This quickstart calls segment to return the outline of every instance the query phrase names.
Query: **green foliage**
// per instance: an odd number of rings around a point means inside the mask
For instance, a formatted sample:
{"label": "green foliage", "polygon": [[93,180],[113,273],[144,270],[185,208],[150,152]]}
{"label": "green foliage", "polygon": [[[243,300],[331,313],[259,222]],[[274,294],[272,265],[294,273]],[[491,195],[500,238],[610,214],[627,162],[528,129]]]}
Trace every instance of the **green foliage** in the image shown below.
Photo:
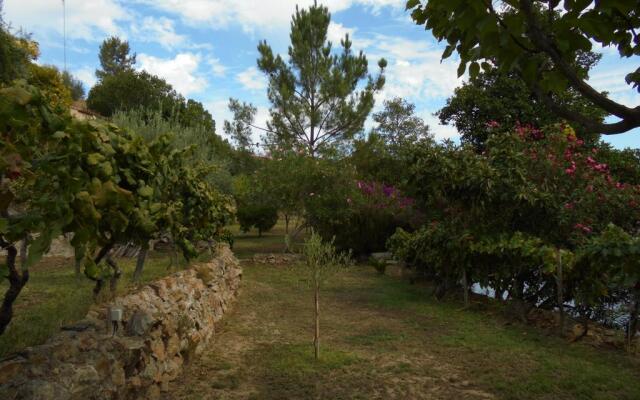
{"label": "green foliage", "polygon": [[0,85],[7,84],[15,79],[24,78],[28,73],[28,68],[31,63],[38,55],[37,45],[26,37],[16,37],[9,32],[3,21],[0,21]]}
{"label": "green foliage", "polygon": [[378,259],[374,257],[370,257],[368,261],[370,265],[374,267],[376,271],[379,275],[384,275],[386,270],[387,264],[386,260],[382,259]]}
{"label": "green foliage", "polygon": [[305,241],[303,249],[303,255],[305,260],[304,265],[309,276],[309,283],[315,288],[322,286],[330,277],[351,264],[350,253],[339,252],[335,247],[333,240],[328,241],[324,241],[320,235],[312,231],[310,237]]}
{"label": "green foliage", "polygon": [[251,127],[254,121],[257,108],[251,104],[247,103],[242,103],[236,99],[230,98],[228,107],[230,112],[233,114],[233,121],[224,121],[224,131],[226,135],[232,138],[235,143],[237,148],[242,151],[251,151],[253,145],[251,136],[252,132]]}
{"label": "green foliage", "polygon": [[96,75],[99,79],[103,79],[111,75],[116,75],[127,72],[133,72],[133,66],[136,62],[136,54],[131,55],[128,41],[124,40],[124,41],[117,37],[111,36],[103,41],[99,50],[99,58],[102,69],[96,70]]}
{"label": "green foliage", "polygon": [[[626,58],[640,54],[640,44],[634,32],[640,27],[640,18],[636,0],[624,0],[609,2],[578,1],[550,2],[539,0],[484,2],[472,2],[441,0],[422,2],[418,0],[409,0],[406,4],[414,21],[430,30],[436,39],[448,42],[442,56],[447,59],[455,51],[461,57],[457,75],[462,76],[468,68],[471,79],[479,75],[481,67],[486,71],[496,67],[501,74],[518,73],[535,93],[562,117],[580,124],[593,133],[622,133],[640,125],[640,110],[630,108],[609,99],[587,83],[588,68],[574,61],[593,49],[593,42],[605,47],[610,46],[618,50],[620,57]],[[604,123],[583,112],[569,109],[548,94],[562,95],[570,86],[606,113],[620,117],[620,122]],[[640,89],[640,74],[637,69],[626,76],[626,83]]]}
{"label": "green foliage", "polygon": [[350,162],[355,166],[358,176],[362,179],[392,184],[404,189],[407,177],[407,172],[412,162],[412,155],[415,148],[428,145],[433,140],[428,127],[421,118],[415,115],[415,106],[400,97],[384,102],[384,109],[373,115],[373,119],[377,124],[369,134],[354,141],[352,151],[349,156]]}
{"label": "green foliage", "polygon": [[[464,271],[470,281],[494,288],[500,295],[506,290],[512,298],[549,306],[556,304],[556,280],[559,262],[563,264],[566,301],[573,300],[593,311],[602,305],[603,296],[613,297],[633,288],[638,278],[616,255],[631,255],[638,222],[640,218],[640,189],[632,184],[620,182],[608,165],[600,161],[599,149],[608,147],[587,145],[577,138],[570,127],[561,125],[547,128],[543,131],[520,127],[517,133],[491,136],[482,155],[467,146],[459,147],[449,144],[421,148],[412,172],[412,181],[419,204],[432,222],[413,234],[400,231],[387,243],[396,256],[415,266],[426,276],[440,283],[443,291],[458,286]],[[594,250],[587,250],[606,239],[610,257],[607,261],[594,256]],[[620,243],[630,243],[618,251],[613,244],[616,240]],[[640,170],[640,164],[636,164],[631,169]]]}
{"label": "green foliage", "polygon": [[[463,142],[471,144],[481,150],[489,136],[496,133],[510,132],[517,124],[538,127],[550,125],[560,121],[560,117],[542,102],[537,97],[527,86],[525,82],[514,74],[504,75],[494,70],[480,73],[456,89],[453,96],[448,99],[446,104],[437,114],[442,124],[449,124],[454,125],[460,134]],[[568,90],[560,96],[556,96],[556,101],[570,109],[578,111],[595,120],[602,121],[604,115],[601,109],[595,107],[587,101],[574,90]],[[582,139],[592,142],[597,141],[597,136],[578,128]]]}
{"label": "green foliage", "polygon": [[386,241],[398,227],[412,229],[421,222],[420,215],[414,211],[412,200],[406,197],[395,187],[375,182],[358,180],[352,168],[345,162],[337,162],[322,160],[313,164],[315,168],[310,168],[309,182],[315,183],[309,189],[318,191],[309,191],[304,194],[303,201],[306,221],[326,240],[333,238],[340,249],[352,251],[355,255],[365,255],[373,252],[384,251]]}
{"label": "green foliage", "polygon": [[278,208],[261,183],[256,177],[242,175],[237,177],[234,182],[234,196],[236,200],[237,208],[236,216],[243,232],[247,232],[253,228],[257,229],[260,235],[274,227],[278,219]]}
{"label": "green foliage", "polygon": [[75,101],[81,100],[85,97],[85,92],[83,84],[80,80],[67,71],[63,71],[62,74],[62,79],[65,85],[69,89],[71,96],[72,100]]}
{"label": "green foliage", "polygon": [[27,82],[40,90],[40,92],[44,98],[44,102],[51,108],[54,113],[61,114],[68,113],[69,108],[73,100],[71,92],[64,79],[64,75],[54,66],[42,66],[34,63],[29,65]]}
{"label": "green foliage", "polygon": [[139,108],[125,111],[118,111],[111,117],[111,121],[116,125],[134,132],[149,141],[155,140],[166,133],[171,132],[171,148],[177,150],[189,148],[189,151],[184,152],[185,162],[195,165],[204,164],[207,169],[205,180],[224,193],[231,193],[231,167],[235,159],[234,151],[228,142],[222,138],[206,124],[185,125],[177,116],[167,117],[159,110],[153,109],[147,110]]}
{"label": "green foliage", "polygon": [[[383,71],[386,66],[384,58],[379,61],[380,73],[375,79],[368,74],[368,61],[363,53],[353,54],[351,47],[352,43],[347,35],[341,42],[342,50],[337,54],[332,51],[332,44],[326,40],[331,17],[326,7],[315,4],[306,9],[296,9],[291,26],[291,44],[288,51],[289,59],[287,63],[280,55],[275,55],[265,40],[258,45],[259,52],[258,67],[269,79],[268,97],[272,105],[267,142],[278,147],[291,148],[314,156],[348,140],[360,131],[374,103],[374,93],[382,89],[384,82]],[[367,80],[362,90],[356,90],[360,81]]]}
{"label": "green foliage", "polygon": [[[230,199],[222,195],[205,180],[208,168],[198,163],[191,163],[187,155],[190,149],[174,149],[171,136],[161,135],[148,142],[142,137],[105,122],[70,120],[68,113],[60,114],[51,109],[51,97],[23,81],[0,91],[0,170],[1,174],[0,199],[0,243],[2,247],[15,250],[16,242],[29,236],[36,237],[29,245],[27,267],[37,261],[48,249],[52,239],[63,233],[74,233],[72,242],[78,258],[84,260],[86,276],[102,281],[110,271],[95,263],[92,254],[97,247],[104,248],[124,243],[146,244],[151,238],[164,232],[169,232],[187,258],[195,256],[196,241],[212,239],[230,220],[233,210]],[[12,298],[0,314],[4,325],[10,319]],[[9,270],[16,274],[15,265],[9,265]],[[12,291],[17,285],[12,282]]]}

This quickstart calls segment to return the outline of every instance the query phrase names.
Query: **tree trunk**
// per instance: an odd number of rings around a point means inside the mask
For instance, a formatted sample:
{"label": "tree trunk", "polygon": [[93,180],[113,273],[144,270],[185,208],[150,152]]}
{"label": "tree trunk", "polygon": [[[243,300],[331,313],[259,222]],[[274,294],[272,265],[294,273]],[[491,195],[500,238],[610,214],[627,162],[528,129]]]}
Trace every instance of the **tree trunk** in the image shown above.
{"label": "tree trunk", "polygon": [[141,278],[143,270],[144,265],[146,258],[148,250],[148,246],[143,246],[139,251],[136,263],[136,267],[133,275],[133,279],[135,282],[139,282]]}
{"label": "tree trunk", "polygon": [[[634,294],[634,300],[632,305],[629,319],[628,334],[629,346],[634,338],[637,332],[638,328],[638,321],[640,310],[640,290],[635,288],[633,292]],[[638,285],[635,286],[638,287]]]}
{"label": "tree trunk", "polygon": [[81,275],[81,273],[82,259],[80,259],[76,258],[75,260],[74,269],[76,278],[79,279]]}
{"label": "tree trunk", "polygon": [[22,240],[20,248],[20,264],[23,271],[26,267],[27,260],[28,254],[28,248],[30,240],[30,235],[26,235],[24,239]]}
{"label": "tree trunk", "polygon": [[13,316],[13,305],[21,291],[28,281],[29,277],[29,272],[27,268],[22,269],[22,273],[18,272],[16,267],[17,249],[12,244],[6,248],[7,254],[6,260],[8,269],[8,274],[7,278],[10,286],[5,293],[2,304],[0,308],[0,336],[4,333]]}
{"label": "tree trunk", "polygon": [[557,282],[557,294],[558,298],[559,318],[559,333],[561,337],[564,333],[565,318],[564,311],[564,305],[563,282],[563,270],[561,253],[558,251],[558,259]]}
{"label": "tree trunk", "polygon": [[463,292],[464,304],[465,308],[469,308],[469,287],[468,282],[467,273],[466,269],[463,269],[462,281],[463,287]]}
{"label": "tree trunk", "polygon": [[290,218],[288,214],[286,214],[284,215],[285,219],[285,234],[287,234],[288,236],[289,230],[289,218]]}
{"label": "tree trunk", "polygon": [[[101,248],[94,260],[94,262],[97,266],[102,260],[109,252],[113,248],[113,244],[107,244]],[[100,278],[89,278],[96,282],[93,291],[94,302],[95,300],[96,302],[101,291],[104,284],[104,280]]]}
{"label": "tree trunk", "polygon": [[115,297],[118,281],[122,274],[122,272],[115,261],[111,256],[107,256],[106,263],[111,267],[113,274],[110,279],[110,289],[112,297]]}
{"label": "tree trunk", "polygon": [[318,360],[319,358],[320,346],[319,337],[320,333],[319,316],[319,286],[316,282],[314,294],[314,311],[315,321],[314,344],[314,351],[315,359]]}

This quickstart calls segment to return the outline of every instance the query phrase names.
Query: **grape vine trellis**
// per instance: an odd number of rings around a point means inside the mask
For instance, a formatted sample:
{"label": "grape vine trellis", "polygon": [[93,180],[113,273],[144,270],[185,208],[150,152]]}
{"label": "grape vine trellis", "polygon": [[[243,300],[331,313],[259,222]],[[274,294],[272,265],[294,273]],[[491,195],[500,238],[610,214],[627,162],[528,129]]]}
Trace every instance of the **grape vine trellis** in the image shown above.
{"label": "grape vine trellis", "polygon": [[[196,254],[195,242],[212,238],[230,220],[233,210],[229,199],[215,190],[203,177],[207,169],[207,165],[187,165],[185,154],[192,149],[171,149],[171,136],[161,136],[151,142],[109,123],[97,121],[78,121],[51,111],[39,90],[19,80],[11,86],[0,89],[0,244],[7,252],[7,262],[2,268],[10,283],[0,308],[0,335],[4,332],[13,315],[13,304],[29,277],[29,267],[39,260],[48,249],[53,238],[66,233],[74,235],[71,243],[84,267],[85,275],[96,282],[95,294],[101,290],[106,279],[111,279],[114,286],[120,273],[117,264],[107,258],[106,266],[101,262],[112,247],[119,244],[134,243],[144,247],[152,237],[168,232],[188,259]],[[18,267],[17,254],[21,241],[27,255],[26,260]]]}

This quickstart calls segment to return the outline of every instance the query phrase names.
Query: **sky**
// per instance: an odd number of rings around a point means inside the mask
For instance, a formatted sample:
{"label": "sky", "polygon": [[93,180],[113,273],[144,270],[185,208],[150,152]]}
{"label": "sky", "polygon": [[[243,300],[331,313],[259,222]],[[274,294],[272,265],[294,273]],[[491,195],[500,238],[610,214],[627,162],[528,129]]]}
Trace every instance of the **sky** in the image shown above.
{"label": "sky", "polygon": [[[219,128],[230,115],[227,106],[230,97],[253,103],[258,109],[256,124],[265,127],[268,116],[269,103],[266,97],[266,80],[256,66],[258,41],[266,40],[276,52],[286,56],[291,17],[297,5],[307,8],[314,0],[66,0],[67,69],[83,82],[87,90],[96,82],[95,71],[98,65],[98,48],[104,38],[114,34],[127,40],[137,56],[137,67],[168,80],[181,95],[201,101],[214,117]],[[372,73],[377,73],[377,60],[383,56],[388,62],[385,87],[376,97],[375,111],[381,108],[384,100],[399,96],[415,104],[417,113],[428,124],[437,139],[458,139],[455,127],[440,125],[434,113],[441,108],[466,77],[457,78],[457,61],[455,57],[440,62],[443,45],[438,43],[429,32],[413,23],[404,8],[405,0],[326,0],[319,2],[329,7],[332,17],[328,38],[337,46],[347,32],[350,36],[356,50],[362,50],[367,55]],[[63,0],[4,0],[4,19],[13,29],[31,33],[40,46],[41,54],[39,62],[64,68]],[[630,106],[640,106],[640,94],[625,83],[624,76],[638,67],[638,57],[621,60],[614,48],[597,48],[603,55],[603,60],[591,73],[590,83],[597,89],[609,91],[611,98]],[[640,148],[640,128],[632,132],[603,138],[617,147]],[[365,130],[373,126],[370,118],[365,125]]]}

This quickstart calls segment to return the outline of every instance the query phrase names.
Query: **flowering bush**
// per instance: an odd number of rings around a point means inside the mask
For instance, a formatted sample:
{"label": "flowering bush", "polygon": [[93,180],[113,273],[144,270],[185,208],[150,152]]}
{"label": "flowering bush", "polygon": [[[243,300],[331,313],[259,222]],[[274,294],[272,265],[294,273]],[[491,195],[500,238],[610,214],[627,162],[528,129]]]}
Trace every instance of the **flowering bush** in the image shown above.
{"label": "flowering bush", "polygon": [[413,207],[414,200],[405,196],[395,187],[381,183],[358,180],[344,181],[341,187],[333,186],[331,191],[324,191],[320,194],[309,193],[307,211],[309,223],[326,238],[335,237],[337,246],[343,249],[350,249],[357,255],[363,255],[378,251],[384,251],[386,241],[399,226],[411,230],[419,223],[420,217]]}
{"label": "flowering bush", "polygon": [[[432,223],[413,234],[398,232],[388,243],[397,256],[423,270],[427,276],[447,286],[457,286],[464,274],[472,282],[491,287],[500,293],[507,292],[511,298],[547,307],[557,306],[556,281],[559,263],[563,265],[564,285],[564,299],[579,304],[592,312],[601,305],[605,296],[632,291],[640,280],[640,270],[622,266],[624,257],[618,255],[636,249],[632,245],[616,249],[611,246],[612,229],[631,244],[637,238],[640,221],[640,187],[635,180],[640,164],[626,153],[619,154],[603,145],[589,145],[578,139],[571,126],[560,124],[543,129],[517,125],[513,134],[494,135],[486,143],[485,151],[480,155],[472,149],[448,144],[434,146],[423,150],[411,172],[416,201]],[[615,171],[624,171],[624,175],[617,175]],[[609,244],[609,251],[603,243]]]}

